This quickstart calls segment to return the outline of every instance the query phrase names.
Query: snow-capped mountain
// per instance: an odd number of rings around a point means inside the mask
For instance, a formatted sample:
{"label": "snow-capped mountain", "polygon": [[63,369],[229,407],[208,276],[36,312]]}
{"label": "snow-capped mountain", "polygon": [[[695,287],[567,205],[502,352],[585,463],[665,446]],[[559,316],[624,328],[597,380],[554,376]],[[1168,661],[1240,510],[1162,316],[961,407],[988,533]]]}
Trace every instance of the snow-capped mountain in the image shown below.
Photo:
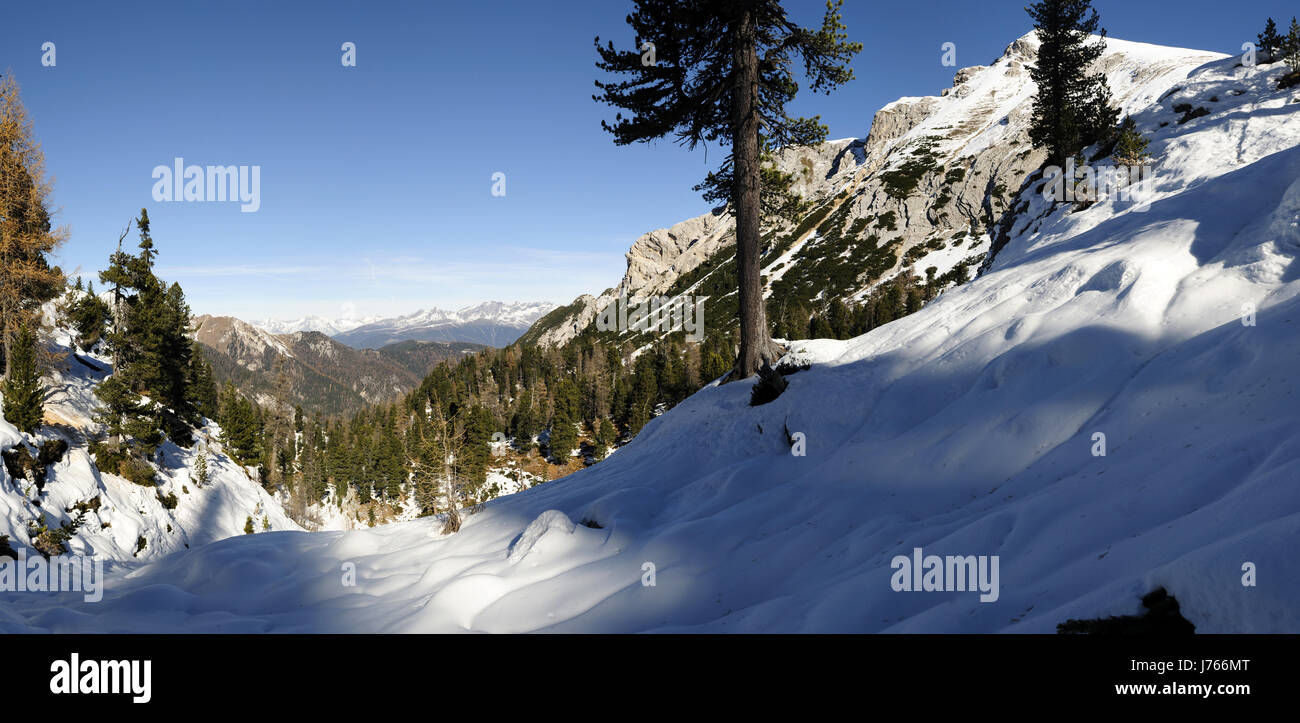
{"label": "snow-capped mountain", "polygon": [[[0,630],[80,632],[231,630],[386,632],[1051,632],[1065,619],[1137,613],[1142,595],[1163,586],[1199,632],[1294,632],[1300,628],[1300,563],[1293,550],[1300,531],[1300,393],[1294,372],[1300,336],[1300,89],[1278,90],[1283,64],[1243,68],[1236,58],[1112,40],[1105,63],[1111,84],[1150,141],[1155,168],[1140,202],[1109,197],[1090,204],[1048,204],[1035,184],[1007,192],[1005,235],[984,273],[910,314],[849,341],[793,341],[788,362],[809,365],[774,402],[751,408],[748,384],[711,385],[654,420],[628,445],[599,465],[487,504],[451,536],[435,516],[363,531],[242,536],[165,558],[133,574],[110,574],[104,602],[87,606],[77,595],[0,597]],[[969,73],[971,109],[1034,92],[1022,63],[1032,60],[1032,37],[1018,41],[1022,54]],[[989,560],[989,591],[944,586],[944,560]],[[939,589],[899,590],[900,564],[939,555]],[[960,146],[980,148],[1017,129],[993,109]],[[899,144],[946,121],[924,117],[908,123]],[[339,569],[356,562],[356,586],[339,587]],[[240,564],[259,573],[232,578],[224,572]],[[1261,571],[1246,585],[1243,570]]]}
{"label": "snow-capped mountain", "polygon": [[269,318],[261,321],[251,322],[254,326],[276,335],[315,331],[332,337],[336,335],[356,328],[360,326],[382,320],[382,316],[376,315],[359,318],[350,318],[332,319],[314,315],[311,315],[291,320],[277,320]]}
{"label": "snow-capped mountain", "polygon": [[335,339],[354,348],[375,349],[401,341],[447,341],[468,342],[497,347],[510,345],[536,321],[555,306],[548,302],[521,302],[509,303],[493,301],[449,311],[434,308],[418,311],[408,315],[368,323],[335,335]]}
{"label": "snow-capped mountain", "polygon": [[555,307],[549,302],[507,302],[490,301],[452,311],[433,308],[395,317],[372,316],[359,319],[329,319],[317,316],[309,316],[289,321],[265,320],[253,324],[275,335],[307,331],[317,331],[357,349],[377,349],[396,342],[413,341],[466,342],[498,347],[510,344],[543,315]]}

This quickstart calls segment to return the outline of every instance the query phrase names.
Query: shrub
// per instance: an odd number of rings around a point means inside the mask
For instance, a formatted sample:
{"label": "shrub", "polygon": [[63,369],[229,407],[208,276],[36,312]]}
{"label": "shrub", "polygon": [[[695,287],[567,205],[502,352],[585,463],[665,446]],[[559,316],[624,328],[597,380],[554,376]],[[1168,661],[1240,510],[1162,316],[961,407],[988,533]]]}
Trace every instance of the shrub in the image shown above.
{"label": "shrub", "polygon": [[155,486],[157,473],[148,462],[132,456],[129,456],[119,464],[118,475],[138,485],[145,486]]}
{"label": "shrub", "polygon": [[1203,107],[1197,107],[1193,109],[1189,104],[1181,104],[1175,107],[1175,111],[1184,113],[1176,122],[1181,125],[1196,118],[1208,115],[1210,111]]}
{"label": "shrub", "polygon": [[775,371],[765,363],[758,372],[760,378],[751,391],[750,406],[758,406],[766,404],[778,398],[784,391],[789,384],[780,373]]}
{"label": "shrub", "polygon": [[162,494],[161,490],[157,490],[156,495],[158,500],[166,510],[175,510],[178,504],[178,499],[175,493]]}
{"label": "shrub", "polygon": [[1141,616],[1130,615],[1091,619],[1071,619],[1057,625],[1057,634],[1084,634],[1121,635],[1134,634],[1163,635],[1190,634],[1195,632],[1195,626],[1182,616],[1177,602],[1162,586],[1142,598],[1142,605],[1147,611]]}

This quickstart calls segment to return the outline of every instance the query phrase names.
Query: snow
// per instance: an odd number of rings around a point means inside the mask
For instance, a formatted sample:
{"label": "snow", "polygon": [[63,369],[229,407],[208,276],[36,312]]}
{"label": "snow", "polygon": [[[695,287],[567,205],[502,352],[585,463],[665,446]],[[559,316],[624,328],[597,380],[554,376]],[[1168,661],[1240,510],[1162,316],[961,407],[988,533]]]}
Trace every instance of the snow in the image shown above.
{"label": "snow", "polygon": [[[145,487],[97,469],[86,447],[87,439],[95,437],[101,428],[91,420],[98,402],[93,393],[94,386],[111,372],[111,360],[95,355],[79,355],[104,371],[95,372],[69,355],[45,381],[50,392],[46,405],[47,425],[38,431],[39,439],[30,439],[0,418],[0,450],[26,443],[33,446],[46,439],[62,438],[70,447],[64,458],[48,471],[45,487],[39,496],[33,483],[11,479],[0,465],[0,535],[8,535],[14,548],[31,544],[26,523],[41,520],[51,529],[76,517],[75,504],[100,500],[99,510],[88,511],[78,532],[67,544],[69,554],[93,556],[120,563],[148,560],[243,533],[247,518],[253,517],[257,531],[262,532],[264,516],[274,531],[300,529],[265,490],[224,454],[218,440],[220,429],[212,423],[198,433],[209,449],[209,482],[201,488],[192,477],[199,447],[187,451],[169,442],[162,447],[164,464],[159,467],[156,487]],[[56,329],[54,351],[71,352],[66,333]],[[158,498],[158,494],[177,496],[177,507],[169,511]],[[147,547],[137,553],[138,539],[144,537]]]}
{"label": "snow", "polygon": [[[647,425],[635,440],[607,460],[563,479],[489,502],[454,535],[441,535],[442,519],[426,518],[352,532],[277,532],[231,538],[109,572],[103,602],[85,605],[76,594],[0,594],[0,630],[76,632],[530,632],[1051,632],[1065,619],[1137,613],[1141,595],[1164,585],[1200,632],[1294,632],[1300,629],[1300,562],[1293,553],[1300,530],[1300,424],[1295,361],[1300,355],[1300,105],[1272,87],[1281,67],[1234,68],[1230,59],[1212,61],[1185,81],[1180,97],[1207,104],[1212,114],[1183,125],[1169,122],[1171,99],[1133,109],[1158,158],[1149,209],[1109,199],[1073,213],[1036,201],[986,274],[946,293],[917,313],[847,341],[793,342],[792,360],[812,362],[772,404],[749,407],[749,384],[709,386]],[[996,602],[980,602],[978,592],[894,592],[891,559],[919,547],[934,555],[1000,556],[1000,591]],[[784,430],[806,436],[807,456],[791,455]],[[1257,587],[1241,584],[1247,562],[1259,569]],[[1105,455],[1096,455],[1098,434],[1105,435]]]}
{"label": "snow", "polygon": [[394,317],[370,316],[359,319],[329,319],[317,316],[309,316],[294,320],[279,320],[267,319],[253,324],[274,334],[281,334],[305,331],[319,331],[331,337],[364,328],[382,329],[395,334],[416,329],[437,328],[458,324],[483,321],[525,328],[556,306],[551,302],[506,302],[490,301],[453,310],[432,308]]}

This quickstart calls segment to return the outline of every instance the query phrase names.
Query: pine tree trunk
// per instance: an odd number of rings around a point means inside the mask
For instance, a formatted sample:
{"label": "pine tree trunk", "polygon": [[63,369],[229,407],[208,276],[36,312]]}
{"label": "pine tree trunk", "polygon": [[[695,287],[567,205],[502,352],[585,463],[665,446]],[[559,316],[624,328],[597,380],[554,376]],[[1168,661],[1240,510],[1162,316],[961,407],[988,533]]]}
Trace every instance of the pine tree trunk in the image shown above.
{"label": "pine tree trunk", "polygon": [[742,379],[755,375],[764,362],[774,362],[778,356],[778,350],[769,335],[761,284],[759,258],[761,235],[759,119],[758,104],[759,75],[753,11],[744,11],[734,30],[734,51],[735,84],[732,113],[733,175],[732,200],[736,222],[737,269],[739,286],[740,349],[731,379]]}

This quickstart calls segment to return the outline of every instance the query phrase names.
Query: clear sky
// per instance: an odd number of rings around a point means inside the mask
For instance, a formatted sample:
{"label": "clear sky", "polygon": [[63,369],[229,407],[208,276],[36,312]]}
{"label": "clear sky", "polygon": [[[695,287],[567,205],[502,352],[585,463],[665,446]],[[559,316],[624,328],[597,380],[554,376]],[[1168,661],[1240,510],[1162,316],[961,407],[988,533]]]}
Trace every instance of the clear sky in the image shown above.
{"label": "clear sky", "polygon": [[[58,221],[72,232],[57,261],[69,272],[99,270],[128,219],[148,207],[163,278],[182,282],[196,313],[230,314],[248,318],[404,313],[431,306],[449,308],[488,300],[569,302],[580,293],[599,292],[622,277],[625,250],[642,233],[703,213],[709,207],[692,188],[724,155],[719,148],[689,152],[669,142],[617,148],[598,123],[614,113],[594,101],[594,35],[631,45],[625,19],[631,0],[358,1],[272,2],[262,0],[5,2],[0,13],[0,70],[11,70],[19,82],[54,180]],[[847,0],[844,14],[851,38],[866,44],[854,65],[858,79],[831,96],[802,93],[791,109],[794,114],[821,115],[833,138],[865,136],[875,109],[898,97],[934,94],[950,84],[955,68],[940,65],[942,43],[955,42],[958,67],[989,63],[1031,26],[1020,0]],[[1296,7],[1281,0],[1096,0],[1103,24],[1114,38],[1236,53],[1274,15],[1284,29]],[[260,210],[243,214],[238,203],[157,203],[152,170],[179,157],[187,164],[260,166]],[[825,5],[819,0],[788,0],[786,8],[807,26],[817,23]],[[341,65],[343,42],[356,44],[356,68]],[[42,66],[42,43],[55,43],[55,66]],[[493,173],[505,173],[505,197],[492,196]]]}

